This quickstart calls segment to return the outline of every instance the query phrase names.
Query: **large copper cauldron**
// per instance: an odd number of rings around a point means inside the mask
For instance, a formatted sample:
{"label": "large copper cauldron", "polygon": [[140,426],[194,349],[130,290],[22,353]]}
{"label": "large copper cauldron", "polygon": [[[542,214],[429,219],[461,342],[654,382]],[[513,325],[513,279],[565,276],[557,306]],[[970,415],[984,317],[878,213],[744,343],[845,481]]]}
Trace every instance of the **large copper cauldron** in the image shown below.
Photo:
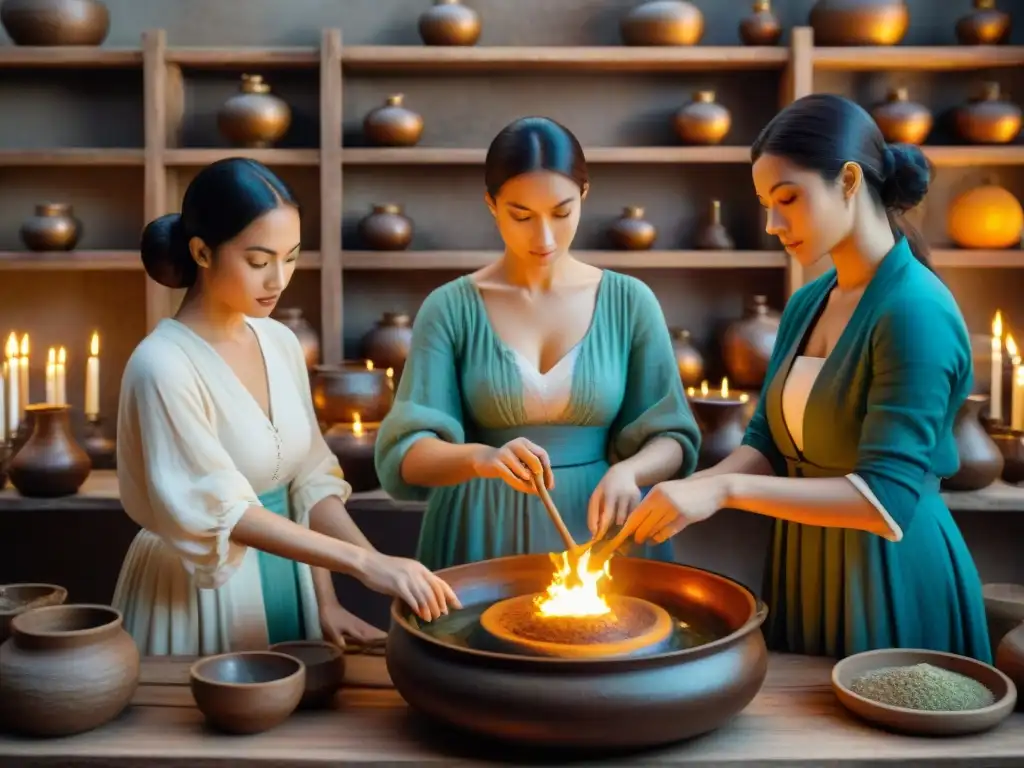
{"label": "large copper cauldron", "polygon": [[[553,657],[489,651],[475,645],[450,642],[421,627],[401,601],[393,603],[386,664],[396,688],[413,708],[442,722],[483,735],[527,745],[578,748],[642,748],[673,742],[714,730],[745,708],[761,688],[767,671],[767,649],[760,629],[768,609],[739,583],[694,567],[618,556],[611,561],[609,593],[644,599],[681,617],[691,615],[714,619],[716,638],[695,647],[614,658]],[[547,554],[508,557],[444,569],[438,572],[456,591],[466,611],[477,611],[500,600],[544,591],[552,578],[553,566]]]}

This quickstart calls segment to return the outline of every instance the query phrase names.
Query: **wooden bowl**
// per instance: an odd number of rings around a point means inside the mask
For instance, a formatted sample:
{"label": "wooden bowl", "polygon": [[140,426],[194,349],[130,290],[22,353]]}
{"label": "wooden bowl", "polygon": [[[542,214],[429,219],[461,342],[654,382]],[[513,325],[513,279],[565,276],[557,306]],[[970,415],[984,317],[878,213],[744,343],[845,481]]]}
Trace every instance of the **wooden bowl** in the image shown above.
{"label": "wooden bowl", "polygon": [[[973,659],[955,654],[921,649],[882,649],[857,654],[841,660],[833,667],[832,676],[833,689],[842,705],[856,715],[885,729],[908,734],[935,736],[954,736],[981,732],[995,727],[1013,711],[1017,697],[1017,690],[1010,678],[995,668]],[[993,705],[974,710],[949,712],[939,711],[923,711],[888,705],[865,698],[853,692],[850,687],[853,680],[861,675],[884,668],[914,665],[920,663],[925,663],[970,677],[985,685],[996,696]]]}
{"label": "wooden bowl", "polygon": [[223,731],[238,734],[254,734],[273,728],[288,718],[300,703],[305,687],[306,672],[304,664],[293,656],[272,651],[249,651],[223,654],[202,659],[194,663],[190,670],[190,685],[197,706],[211,725]]}
{"label": "wooden bowl", "polygon": [[324,641],[311,640],[309,641],[291,641],[278,643],[271,646],[270,650],[290,655],[302,662],[306,669],[306,676],[303,696],[299,706],[303,708],[323,707],[330,704],[335,694],[343,684],[345,672],[345,657],[343,651],[334,644]]}
{"label": "wooden bowl", "polygon": [[11,632],[11,623],[16,616],[30,609],[45,607],[63,604],[67,597],[67,590],[63,587],[58,585],[42,583],[0,584],[0,643],[4,642],[9,636]]}

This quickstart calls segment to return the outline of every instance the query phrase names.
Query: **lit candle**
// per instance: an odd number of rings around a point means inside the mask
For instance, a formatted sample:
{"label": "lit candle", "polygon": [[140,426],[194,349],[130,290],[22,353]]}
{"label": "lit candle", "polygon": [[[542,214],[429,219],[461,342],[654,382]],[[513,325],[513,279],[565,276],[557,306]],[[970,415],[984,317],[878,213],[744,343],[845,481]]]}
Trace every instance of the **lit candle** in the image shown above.
{"label": "lit candle", "polygon": [[49,348],[45,372],[46,394],[46,402],[49,406],[57,404],[56,395],[56,351],[54,347]]}
{"label": "lit candle", "polygon": [[20,410],[19,417],[19,422],[24,419],[26,406],[29,404],[30,394],[30,383],[29,374],[30,370],[29,357],[29,337],[26,332],[22,338],[20,344],[19,387],[20,400],[19,403]]}
{"label": "lit candle", "polygon": [[359,412],[353,413],[352,432],[355,437],[362,437],[364,434],[364,430]]}
{"label": "lit candle", "polygon": [[86,371],[85,396],[84,412],[87,419],[94,420],[99,416],[99,374],[100,370],[99,351],[99,340],[98,333],[94,332],[91,339]]}
{"label": "lit candle", "polygon": [[992,323],[991,354],[990,412],[990,418],[999,423],[1002,419],[1002,388],[1003,366],[1002,356],[1003,334],[1003,326],[1001,312],[997,310]]}
{"label": "lit candle", "polygon": [[6,413],[7,409],[6,390],[6,381],[9,374],[9,367],[6,361],[0,364],[0,443],[4,443],[8,438],[6,426]]}
{"label": "lit candle", "polygon": [[56,378],[56,403],[59,405],[67,405],[66,396],[66,363],[67,355],[64,347],[60,347],[57,354],[57,362],[55,380]]}
{"label": "lit candle", "polygon": [[1018,348],[1012,335],[1008,333],[1005,342],[1007,351],[1013,367],[1013,375],[1011,381],[1010,427],[1014,430],[1024,430],[1024,370]]}
{"label": "lit candle", "polygon": [[7,416],[7,435],[12,439],[17,433],[20,423],[20,405],[19,386],[20,382],[19,365],[19,349],[16,336],[13,332],[8,339],[5,350],[7,372],[7,398],[6,402]]}
{"label": "lit candle", "polygon": [[[749,401],[749,394],[741,392],[736,396],[732,396],[727,377],[723,377],[720,387],[716,392],[712,393],[707,380],[701,381],[699,399],[704,400],[718,400],[737,401],[743,403]],[[698,397],[696,389],[693,387],[687,388],[687,395],[691,398]]]}

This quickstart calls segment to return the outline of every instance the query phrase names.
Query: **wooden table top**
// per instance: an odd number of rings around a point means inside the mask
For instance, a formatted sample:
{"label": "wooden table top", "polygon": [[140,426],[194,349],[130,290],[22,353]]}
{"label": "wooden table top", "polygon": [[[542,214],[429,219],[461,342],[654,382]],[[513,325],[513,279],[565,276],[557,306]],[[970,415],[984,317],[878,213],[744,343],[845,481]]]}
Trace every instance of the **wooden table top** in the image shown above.
{"label": "wooden table top", "polygon": [[[333,710],[298,712],[275,729],[253,736],[223,736],[204,727],[202,714],[195,708],[188,684],[188,658],[152,658],[143,660],[140,684],[132,705],[118,720],[89,733],[61,739],[32,740],[0,735],[0,768],[38,768],[42,766],[101,766],[119,768],[260,768],[288,766],[347,766],[379,763],[474,764],[497,762],[537,763],[539,757],[474,743],[470,739],[443,734],[421,724],[391,685],[382,657],[349,655],[347,686],[338,696]],[[831,660],[773,654],[765,686],[751,704],[731,722],[711,734],[680,745],[601,763],[650,763],[715,767],[795,765],[868,768],[882,761],[901,765],[987,768],[1024,765],[1024,713],[1018,712],[989,733],[953,739],[916,738],[885,733],[852,718],[838,703],[830,688]]]}

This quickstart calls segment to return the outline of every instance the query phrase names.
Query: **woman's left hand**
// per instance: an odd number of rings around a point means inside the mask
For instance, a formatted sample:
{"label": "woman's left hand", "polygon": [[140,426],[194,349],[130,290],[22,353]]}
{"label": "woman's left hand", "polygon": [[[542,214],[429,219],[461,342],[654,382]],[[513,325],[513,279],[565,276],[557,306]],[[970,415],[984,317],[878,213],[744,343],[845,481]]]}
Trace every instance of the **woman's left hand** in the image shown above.
{"label": "woman's left hand", "polygon": [[324,639],[342,648],[346,647],[346,640],[351,640],[363,644],[381,640],[388,636],[385,632],[371,625],[343,608],[337,600],[328,598],[319,608],[319,617]]}
{"label": "woman's left hand", "polygon": [[610,467],[591,496],[588,508],[588,527],[593,537],[600,540],[612,525],[623,525],[632,511],[638,506],[642,495],[634,473],[625,464],[617,464]]}
{"label": "woman's left hand", "polygon": [[633,512],[625,523],[623,534],[634,537],[638,544],[650,541],[661,543],[675,535],[690,524],[707,520],[726,504],[728,493],[726,475],[707,475],[662,483],[655,486]]}

